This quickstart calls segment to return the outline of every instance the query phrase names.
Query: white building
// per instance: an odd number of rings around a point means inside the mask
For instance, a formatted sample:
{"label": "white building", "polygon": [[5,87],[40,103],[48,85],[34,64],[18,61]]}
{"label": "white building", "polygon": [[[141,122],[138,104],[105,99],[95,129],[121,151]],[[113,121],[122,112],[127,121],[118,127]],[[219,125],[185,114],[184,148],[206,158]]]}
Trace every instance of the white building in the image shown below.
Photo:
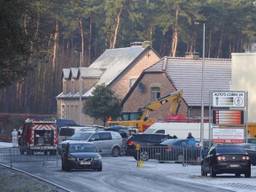
{"label": "white building", "polygon": [[256,122],[256,52],[247,52],[245,53],[232,53],[232,83],[231,90],[239,90],[248,91],[248,122]]}

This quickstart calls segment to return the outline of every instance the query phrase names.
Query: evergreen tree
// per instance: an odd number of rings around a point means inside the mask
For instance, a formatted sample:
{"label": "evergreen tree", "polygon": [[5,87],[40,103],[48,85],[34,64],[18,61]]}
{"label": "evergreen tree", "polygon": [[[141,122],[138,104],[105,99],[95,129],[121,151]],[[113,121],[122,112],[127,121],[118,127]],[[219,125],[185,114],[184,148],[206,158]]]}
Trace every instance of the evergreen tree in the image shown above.
{"label": "evergreen tree", "polygon": [[113,119],[117,118],[120,114],[121,110],[121,107],[120,100],[115,96],[113,91],[109,88],[104,86],[105,85],[101,85],[96,87],[92,94],[86,101],[83,110],[84,113],[94,118],[102,120],[105,123],[108,117],[112,117]]}

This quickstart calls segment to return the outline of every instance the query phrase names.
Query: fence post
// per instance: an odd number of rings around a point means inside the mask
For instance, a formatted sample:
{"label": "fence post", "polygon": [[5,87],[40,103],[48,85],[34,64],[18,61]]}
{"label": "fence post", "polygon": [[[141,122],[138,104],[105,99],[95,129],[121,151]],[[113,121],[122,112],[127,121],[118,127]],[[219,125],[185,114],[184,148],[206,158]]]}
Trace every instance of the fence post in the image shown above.
{"label": "fence post", "polygon": [[9,148],[10,164],[11,169],[13,167],[12,162],[12,147]]}

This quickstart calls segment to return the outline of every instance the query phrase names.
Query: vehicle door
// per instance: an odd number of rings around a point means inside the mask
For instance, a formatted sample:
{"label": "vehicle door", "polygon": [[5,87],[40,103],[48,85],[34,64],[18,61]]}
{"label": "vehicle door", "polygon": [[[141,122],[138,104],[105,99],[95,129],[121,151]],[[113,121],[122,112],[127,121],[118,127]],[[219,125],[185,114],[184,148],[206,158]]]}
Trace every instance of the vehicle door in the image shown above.
{"label": "vehicle door", "polygon": [[112,150],[112,146],[114,146],[114,140],[112,139],[111,132],[99,132],[101,133],[97,133],[99,134],[100,144],[98,144],[102,150],[102,154],[111,154]]}

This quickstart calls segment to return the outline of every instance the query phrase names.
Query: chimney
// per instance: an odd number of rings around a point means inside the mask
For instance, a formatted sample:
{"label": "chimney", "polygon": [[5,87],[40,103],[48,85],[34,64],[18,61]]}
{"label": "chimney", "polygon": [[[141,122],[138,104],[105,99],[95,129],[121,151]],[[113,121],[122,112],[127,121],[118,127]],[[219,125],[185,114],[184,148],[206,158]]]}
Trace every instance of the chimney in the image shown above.
{"label": "chimney", "polygon": [[197,52],[186,52],[185,54],[185,58],[190,59],[196,59],[194,60],[199,59],[199,53]]}

